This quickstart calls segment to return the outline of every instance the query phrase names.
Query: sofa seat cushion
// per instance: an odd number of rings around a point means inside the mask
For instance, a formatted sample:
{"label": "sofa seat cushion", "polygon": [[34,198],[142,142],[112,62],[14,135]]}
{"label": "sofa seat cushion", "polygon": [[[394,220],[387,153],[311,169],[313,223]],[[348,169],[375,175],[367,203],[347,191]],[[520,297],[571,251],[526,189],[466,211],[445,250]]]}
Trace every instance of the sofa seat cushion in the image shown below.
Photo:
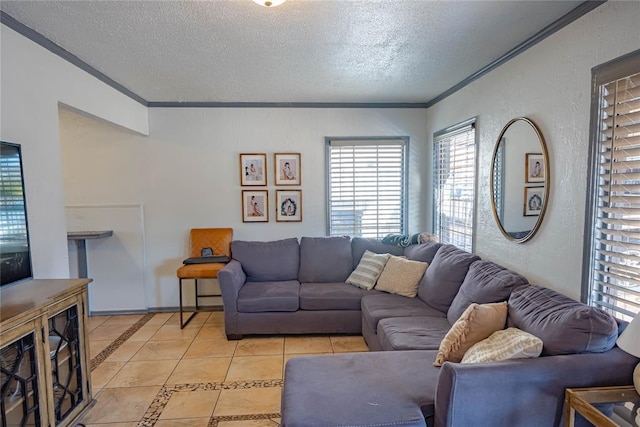
{"label": "sofa seat cushion", "polygon": [[283,240],[266,242],[252,241],[233,241],[231,245],[232,255],[241,265],[247,277],[247,281],[254,282],[262,282],[297,280],[300,260],[300,251],[298,241],[295,237]]}
{"label": "sofa seat cushion", "polygon": [[471,254],[452,245],[443,245],[437,251],[429,267],[425,273],[419,285],[418,294],[419,298],[438,311],[442,311],[446,312],[457,294],[472,263],[480,259],[477,255]]}
{"label": "sofa seat cushion", "polygon": [[300,309],[305,310],[360,310],[360,301],[365,291],[356,287],[349,285],[344,282],[336,283],[301,283],[300,290]]}
{"label": "sofa seat cushion", "polygon": [[520,286],[513,291],[508,301],[508,326],[515,327],[540,338],[543,342],[542,356],[581,353],[596,353],[609,351],[615,344],[618,334],[618,326],[615,318],[602,310],[574,300],[553,290],[533,285]]}
{"label": "sofa seat cushion", "polygon": [[418,298],[410,298],[394,294],[380,293],[363,296],[361,302],[361,307],[363,320],[371,331],[376,331],[378,323],[381,319],[399,317],[413,317],[417,316],[442,318],[447,317],[445,313],[436,310],[430,307]]}
{"label": "sofa seat cushion", "polygon": [[508,300],[511,293],[516,287],[527,284],[528,280],[524,277],[504,267],[492,262],[480,260],[475,262],[469,267],[469,271],[464,280],[448,311],[447,316],[451,324],[455,323],[467,308],[471,303],[484,304],[500,302]]}
{"label": "sofa seat cushion", "polygon": [[294,280],[290,281],[268,282],[248,282],[243,285],[238,294],[237,304],[238,312],[250,313],[265,312],[292,312],[299,309],[300,282]]}
{"label": "sofa seat cushion", "polygon": [[352,263],[351,242],[349,237],[320,237],[316,238],[302,237],[300,241],[300,258],[299,275],[298,279],[302,283],[312,282],[316,283],[337,282],[344,282],[353,270]]}
{"label": "sofa seat cushion", "polygon": [[396,426],[408,427],[426,426],[425,417],[433,419],[435,394],[439,369],[430,365],[435,355],[435,351],[406,351],[402,352],[374,352],[319,356],[307,356],[291,358],[286,364],[281,409],[283,426],[291,427],[350,426]]}
{"label": "sofa seat cushion", "polygon": [[441,342],[451,327],[451,326],[446,318],[420,317],[404,317],[400,318],[389,318],[383,319],[378,322],[377,334],[383,350],[438,350]]}

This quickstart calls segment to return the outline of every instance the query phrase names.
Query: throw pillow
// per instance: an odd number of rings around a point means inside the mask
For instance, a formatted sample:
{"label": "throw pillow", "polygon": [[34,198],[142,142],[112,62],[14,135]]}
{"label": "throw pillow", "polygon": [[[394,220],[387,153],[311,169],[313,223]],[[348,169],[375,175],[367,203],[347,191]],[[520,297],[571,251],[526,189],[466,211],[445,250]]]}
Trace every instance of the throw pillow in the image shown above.
{"label": "throw pillow", "polygon": [[506,301],[501,303],[481,304],[471,303],[460,317],[453,325],[441,343],[433,366],[441,366],[445,361],[460,362],[468,349],[475,344],[485,339],[498,330],[504,329],[507,315],[508,308]]}
{"label": "throw pillow", "polygon": [[500,330],[495,332],[486,339],[475,344],[469,348],[462,359],[461,363],[472,363],[491,362],[511,359],[528,358],[533,358],[537,357],[541,354],[543,346],[543,341],[537,337],[533,335],[516,328],[511,327],[504,330]]}
{"label": "throw pillow", "polygon": [[374,287],[388,260],[391,255],[389,254],[376,254],[370,251],[366,250],[356,268],[347,279],[346,282],[362,289],[370,290]]}
{"label": "throw pillow", "polygon": [[418,286],[422,277],[427,269],[428,264],[423,262],[408,260],[402,257],[394,256],[390,256],[379,278],[375,289],[378,290],[413,298],[417,295]]}

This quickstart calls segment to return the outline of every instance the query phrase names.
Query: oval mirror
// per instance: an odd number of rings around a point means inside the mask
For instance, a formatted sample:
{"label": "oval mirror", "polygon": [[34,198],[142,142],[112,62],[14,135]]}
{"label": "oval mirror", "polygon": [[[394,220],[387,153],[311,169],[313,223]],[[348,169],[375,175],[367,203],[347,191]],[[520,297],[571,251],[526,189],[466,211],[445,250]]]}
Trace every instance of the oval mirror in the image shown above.
{"label": "oval mirror", "polygon": [[491,188],[492,195],[491,199],[493,213],[500,230],[506,238],[514,242],[523,243],[531,239],[540,227],[546,209],[549,190],[549,175],[550,169],[547,148],[543,137],[536,125],[529,119],[520,117],[510,120],[503,128],[498,138],[494,149],[492,161]]}

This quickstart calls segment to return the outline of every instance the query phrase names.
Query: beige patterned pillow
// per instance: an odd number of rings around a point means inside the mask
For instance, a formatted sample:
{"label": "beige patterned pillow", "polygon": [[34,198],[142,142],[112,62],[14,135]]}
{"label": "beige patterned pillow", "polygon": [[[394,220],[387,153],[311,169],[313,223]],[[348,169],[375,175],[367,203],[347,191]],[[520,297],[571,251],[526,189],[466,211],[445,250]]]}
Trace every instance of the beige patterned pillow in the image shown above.
{"label": "beige patterned pillow", "polygon": [[486,339],[479,342],[472,346],[465,354],[461,363],[472,363],[489,362],[512,359],[525,358],[533,358],[537,357],[541,354],[543,347],[543,342],[540,338],[519,329],[511,327],[507,329],[496,331]]}
{"label": "beige patterned pillow", "polygon": [[408,260],[403,257],[394,256],[390,256],[381,274],[375,287],[376,290],[384,291],[408,297],[416,297],[419,284],[429,264],[424,262]]}
{"label": "beige patterned pillow", "polygon": [[347,279],[346,282],[360,288],[368,290],[373,289],[391,254],[376,254],[368,250],[366,250],[356,268]]}
{"label": "beige patterned pillow", "polygon": [[504,328],[505,326],[507,314],[507,302],[483,304],[471,303],[460,317],[453,325],[442,341],[433,366],[441,366],[445,361],[460,362],[468,349],[475,344],[485,339],[495,332]]}

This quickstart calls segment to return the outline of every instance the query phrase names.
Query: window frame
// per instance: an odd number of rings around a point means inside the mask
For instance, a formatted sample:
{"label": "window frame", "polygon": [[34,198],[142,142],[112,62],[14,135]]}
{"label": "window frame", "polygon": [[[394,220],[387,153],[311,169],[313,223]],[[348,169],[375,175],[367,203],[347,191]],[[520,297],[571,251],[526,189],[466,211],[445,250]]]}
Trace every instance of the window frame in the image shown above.
{"label": "window frame", "polygon": [[332,220],[331,215],[332,209],[331,188],[331,164],[332,142],[339,142],[346,146],[348,142],[359,142],[352,145],[368,145],[367,142],[372,143],[369,145],[379,145],[384,141],[398,141],[398,144],[392,145],[402,145],[402,169],[401,173],[402,179],[400,200],[402,204],[402,210],[400,228],[400,234],[406,234],[408,227],[408,210],[409,206],[408,185],[409,172],[410,140],[410,136],[368,136],[364,137],[325,137],[325,178],[326,190],[325,195],[326,199],[326,235],[331,237],[332,227]]}
{"label": "window frame", "polygon": [[474,133],[473,137],[474,153],[473,165],[474,169],[473,174],[473,198],[471,210],[473,217],[471,221],[471,241],[470,248],[464,249],[473,252],[476,245],[477,207],[478,199],[477,195],[478,165],[478,144],[477,117],[473,117],[438,131],[433,134],[433,142],[432,146],[433,150],[432,166],[433,170],[432,213],[432,228],[435,235],[441,238],[441,230],[438,229],[438,202],[436,190],[436,186],[439,181],[439,155],[438,144],[439,140],[464,132],[466,128],[472,129]]}
{"label": "window frame", "polygon": [[[599,306],[593,302],[594,295],[595,266],[598,261],[595,256],[596,246],[597,221],[596,217],[600,198],[599,194],[599,176],[601,164],[599,151],[601,134],[600,125],[601,121],[600,112],[600,89],[605,85],[640,72],[637,65],[640,58],[640,49],[592,68],[591,91],[591,99],[588,166],[584,237],[583,247],[581,301],[592,306]],[[619,319],[618,313],[626,315],[620,311],[611,309],[606,310]]]}

